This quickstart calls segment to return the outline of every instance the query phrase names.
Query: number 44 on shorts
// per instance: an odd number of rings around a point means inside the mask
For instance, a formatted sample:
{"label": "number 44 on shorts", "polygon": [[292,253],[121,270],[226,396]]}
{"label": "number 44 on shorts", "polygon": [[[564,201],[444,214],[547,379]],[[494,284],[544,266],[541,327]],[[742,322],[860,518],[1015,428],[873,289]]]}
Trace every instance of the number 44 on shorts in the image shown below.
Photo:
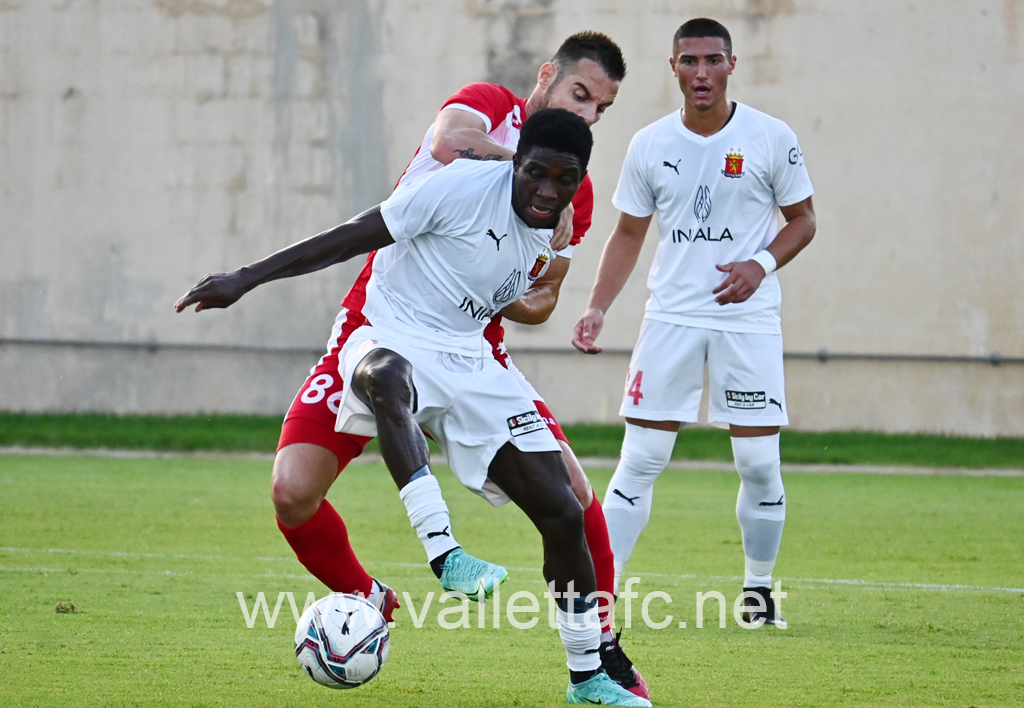
{"label": "number 44 on shorts", "polygon": [[637,371],[636,376],[631,379],[632,374],[631,370],[627,370],[627,385],[626,396],[633,398],[633,405],[639,405],[639,401],[644,397],[641,390],[643,371]]}

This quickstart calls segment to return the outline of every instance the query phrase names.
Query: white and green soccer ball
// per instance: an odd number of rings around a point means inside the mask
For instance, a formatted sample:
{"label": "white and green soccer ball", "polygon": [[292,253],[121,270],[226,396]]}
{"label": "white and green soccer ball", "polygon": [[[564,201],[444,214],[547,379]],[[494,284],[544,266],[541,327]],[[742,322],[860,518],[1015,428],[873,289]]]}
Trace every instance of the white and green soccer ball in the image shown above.
{"label": "white and green soccer ball", "polygon": [[299,620],[295,635],[295,652],[300,665],[316,682],[332,688],[345,689],[361,686],[377,675],[388,657],[390,642],[388,625],[379,611],[363,598],[348,594],[331,594],[321,599],[306,609]]}

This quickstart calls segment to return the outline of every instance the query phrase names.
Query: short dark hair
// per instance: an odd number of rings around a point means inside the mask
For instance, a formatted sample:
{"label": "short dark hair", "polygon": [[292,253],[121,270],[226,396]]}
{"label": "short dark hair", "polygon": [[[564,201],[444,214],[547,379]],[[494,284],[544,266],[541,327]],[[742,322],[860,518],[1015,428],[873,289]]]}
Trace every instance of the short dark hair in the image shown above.
{"label": "short dark hair", "polygon": [[626,65],[620,48],[613,40],[603,33],[592,31],[584,31],[572,35],[565,40],[550,60],[557,70],[557,79],[567,70],[575,66],[581,59],[589,59],[600,65],[612,80],[621,81],[626,73]]}
{"label": "short dark hair", "polygon": [[592,150],[593,140],[590,129],[582,118],[566,110],[557,108],[547,108],[536,111],[522,124],[517,151],[519,155],[524,155],[536,146],[576,155],[584,172],[586,172]]}
{"label": "short dark hair", "polygon": [[673,53],[679,40],[686,38],[693,38],[716,37],[721,38],[724,42],[726,54],[731,58],[732,54],[732,42],[730,33],[725,26],[715,20],[707,18],[696,18],[688,21],[679,27],[673,38]]}

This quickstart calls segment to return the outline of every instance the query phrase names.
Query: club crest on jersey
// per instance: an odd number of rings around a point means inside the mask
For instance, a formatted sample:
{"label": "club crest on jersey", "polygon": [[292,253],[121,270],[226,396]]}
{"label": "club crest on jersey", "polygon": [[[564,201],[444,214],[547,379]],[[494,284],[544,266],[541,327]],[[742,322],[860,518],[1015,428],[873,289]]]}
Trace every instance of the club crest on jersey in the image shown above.
{"label": "club crest on jersey", "polygon": [[537,257],[533,266],[528,274],[528,278],[530,281],[534,281],[544,273],[551,257],[547,252],[542,252]]}
{"label": "club crest on jersey", "polygon": [[725,160],[725,169],[721,171],[723,175],[730,178],[738,178],[743,176],[743,163],[744,157],[741,151],[735,148],[731,148],[729,152],[727,152]]}

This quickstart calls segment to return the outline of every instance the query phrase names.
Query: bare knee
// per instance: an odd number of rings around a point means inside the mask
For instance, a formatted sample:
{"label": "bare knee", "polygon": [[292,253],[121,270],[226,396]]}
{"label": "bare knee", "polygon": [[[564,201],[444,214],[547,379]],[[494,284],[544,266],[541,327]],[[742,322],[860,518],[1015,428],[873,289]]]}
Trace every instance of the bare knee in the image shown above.
{"label": "bare knee", "polygon": [[332,451],[316,445],[305,443],[296,443],[282,448],[276,456],[273,470],[271,495],[277,517],[285,527],[294,527],[306,522],[314,515],[325,497],[338,472],[338,458]]}
{"label": "bare knee", "polygon": [[590,482],[578,459],[566,441],[559,440],[565,462],[569,472],[570,484],[573,493],[585,511],[593,501],[593,494]]}
{"label": "bare knee", "polygon": [[560,543],[568,543],[573,540],[583,538],[584,532],[584,512],[582,507],[574,496],[566,495],[564,502],[558,509],[553,508],[535,519],[535,524],[542,536],[545,540]]}
{"label": "bare knee", "polygon": [[352,391],[378,415],[382,413],[392,414],[402,409],[410,410],[415,408],[415,391],[412,379],[412,366],[405,358],[395,352],[385,349],[376,349],[366,356],[357,366],[353,376]]}

